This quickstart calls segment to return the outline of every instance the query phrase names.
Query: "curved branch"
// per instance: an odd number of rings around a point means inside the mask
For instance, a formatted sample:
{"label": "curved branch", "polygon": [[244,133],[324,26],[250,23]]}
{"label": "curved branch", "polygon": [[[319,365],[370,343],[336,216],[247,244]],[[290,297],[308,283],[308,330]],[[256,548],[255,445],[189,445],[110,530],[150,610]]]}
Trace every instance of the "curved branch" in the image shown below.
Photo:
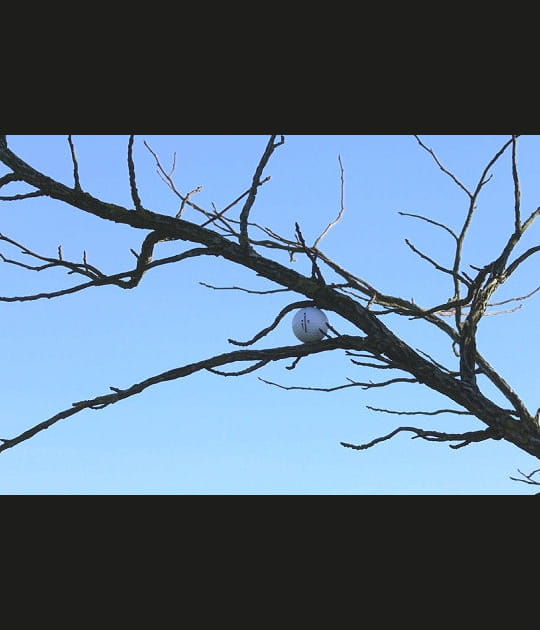
{"label": "curved branch", "polygon": [[[99,275],[87,282],[64,289],[51,292],[43,292],[31,295],[19,296],[0,296],[0,302],[17,302],[32,301],[42,299],[50,299],[70,294],[84,290],[91,287],[114,285],[124,289],[131,289],[138,285],[145,272],[155,267],[176,262],[196,256],[211,255],[216,255],[218,253],[208,248],[194,248],[180,254],[149,262],[143,265],[139,265],[132,270],[109,275],[105,275],[98,270],[96,270]],[[39,271],[56,265],[56,263],[32,269]],[[15,261],[6,260],[0,253],[0,257],[9,262],[21,265]],[[84,275],[82,270],[76,269],[75,271]],[[126,277],[131,279],[124,280]]]}
{"label": "curved branch", "polygon": [[276,327],[286,314],[296,309],[314,305],[312,300],[300,301],[288,305],[282,309],[270,325],[259,332],[251,339],[245,342],[236,341],[232,339],[228,339],[228,342],[238,346],[247,346],[251,345],[263,337],[276,328]]}
{"label": "curved branch", "polygon": [[472,283],[458,273],[453,270],[448,269],[440,265],[433,259],[422,252],[411,243],[409,239],[406,238],[405,241],[409,248],[419,256],[430,263],[438,270],[450,275],[455,279],[460,281],[468,287]]}
{"label": "curved branch", "polygon": [[30,438],[61,420],[69,417],[86,409],[102,409],[110,405],[137,394],[154,385],[184,377],[204,369],[214,369],[220,366],[241,361],[255,361],[264,362],[277,361],[292,357],[301,358],[312,354],[339,349],[363,349],[365,345],[365,340],[359,337],[349,336],[342,337],[304,344],[257,350],[252,349],[235,351],[219,355],[167,371],[137,383],[126,389],[111,387],[112,393],[73,403],[71,407],[60,412],[13,438],[1,438],[0,452],[13,447]]}
{"label": "curved branch", "polygon": [[425,145],[420,139],[418,135],[414,135],[415,138],[420,146],[430,154],[440,169],[442,171],[452,179],[469,197],[472,197],[472,193],[464,186],[453,173],[444,167],[438,158],[433,150]]}
{"label": "curved branch", "polygon": [[540,251],[540,245],[529,249],[513,261],[504,272],[505,278],[508,278],[517,268],[521,264],[528,258],[533,254]]}
{"label": "curved branch", "polygon": [[390,439],[400,432],[406,431],[415,433],[412,439],[421,438],[430,441],[442,442],[455,441],[460,441],[460,444],[450,445],[450,448],[456,449],[461,448],[474,442],[481,442],[490,439],[501,439],[501,437],[497,432],[490,428],[480,431],[476,431],[461,433],[446,433],[435,431],[429,431],[413,427],[404,426],[398,428],[386,435],[375,439],[368,443],[356,445],[344,442],[339,442],[342,446],[356,450],[366,450],[379,443]]}
{"label": "curved branch", "polygon": [[398,211],[398,214],[402,216],[407,216],[419,219],[427,222],[436,226],[440,227],[446,231],[458,242],[458,237],[454,231],[444,224],[436,221],[425,216],[406,212]]}
{"label": "curved branch", "polygon": [[340,209],[338,214],[335,220],[328,224],[328,225],[319,236],[315,241],[312,247],[313,249],[317,249],[318,245],[322,239],[326,236],[331,229],[340,222],[345,211],[344,202],[344,171],[341,159],[341,156],[338,155],[338,159],[339,163],[341,176],[340,201]]}
{"label": "curved branch", "polygon": [[233,372],[227,372],[218,370],[214,368],[205,368],[210,372],[219,375],[228,377],[229,376],[239,376],[247,374],[257,370],[263,367],[269,363],[271,359],[266,359],[260,361],[249,367],[239,371]]}
{"label": "curved branch", "polygon": [[0,188],[1,188],[11,182],[17,181],[21,181],[20,177],[14,173],[8,173],[0,178]]}

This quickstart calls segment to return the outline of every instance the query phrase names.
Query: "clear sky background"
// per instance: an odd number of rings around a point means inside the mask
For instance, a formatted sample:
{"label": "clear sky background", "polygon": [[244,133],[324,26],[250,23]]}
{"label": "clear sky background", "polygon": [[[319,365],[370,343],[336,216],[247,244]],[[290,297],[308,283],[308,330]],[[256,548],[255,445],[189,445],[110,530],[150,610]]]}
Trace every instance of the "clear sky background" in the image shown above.
{"label": "clear sky background", "polygon": [[[533,494],[536,488],[510,479],[540,467],[539,461],[507,443],[490,441],[455,450],[446,443],[427,442],[404,432],[364,452],[344,448],[339,442],[364,443],[404,425],[449,432],[484,429],[485,425],[472,417],[448,415],[406,417],[372,412],[365,405],[408,411],[456,408],[453,403],[417,383],[365,390],[355,387],[333,392],[287,391],[261,382],[260,377],[289,386],[334,387],[355,380],[384,380],[388,374],[352,365],[342,351],[304,358],[293,371],[285,369],[292,361],[276,362],[242,377],[224,377],[205,372],[155,386],[102,410],[84,410],[0,455],[0,494]],[[288,293],[261,295],[207,288],[199,283],[259,290],[277,288],[252,273],[220,259],[202,257],[150,270],[136,289],[96,288],[50,300],[0,302],[2,361],[1,437],[10,438],[79,401],[110,392],[109,386],[123,388],[166,370],[236,349],[227,339],[246,340],[271,323],[282,307],[303,297]],[[330,258],[385,293],[401,296],[426,307],[446,300],[453,293],[452,280],[415,255],[405,244],[405,238],[445,267],[453,263],[453,242],[447,233],[427,223],[398,215],[399,211],[425,215],[460,231],[469,200],[410,135],[290,135],[275,152],[264,174],[273,178],[260,189],[250,219],[292,240],[296,221],[311,243],[340,212],[340,155],[345,171],[345,214],[320,244]],[[194,200],[199,206],[223,208],[247,189],[268,139],[265,135],[136,136],[134,150],[140,196],[146,209],[174,216],[180,203],[159,176],[145,140],[169,168],[176,151],[175,184],[184,193],[202,185]],[[55,256],[61,244],[64,258],[81,261],[84,249],[89,262],[108,274],[130,269],[145,232],[105,221],[47,198],[0,203],[0,232],[43,255]],[[484,317],[478,335],[480,353],[503,375],[533,413],[540,405],[537,364],[540,293],[496,310],[522,305],[519,311]],[[493,170],[493,178],[484,188],[463,254],[464,270],[490,262],[499,252],[513,227],[513,193],[509,152]],[[74,135],[82,188],[102,199],[132,208],[127,171],[127,136]],[[509,137],[491,135],[421,136],[464,184],[473,189],[486,163]],[[72,165],[66,136],[15,136],[7,136],[10,147],[32,166],[71,186]],[[81,282],[57,269],[35,273],[4,263],[0,265],[0,296],[11,296],[58,290]],[[457,364],[446,336],[432,327],[402,318],[384,318],[383,322],[412,345],[454,369]],[[523,136],[517,141],[524,218],[540,204],[540,136]],[[540,285],[539,256],[530,258],[493,298],[498,301],[526,295]],[[290,313],[277,329],[254,345],[258,348],[295,344]],[[531,227],[515,255],[540,242],[540,223]],[[187,248],[179,242],[157,246],[154,257],[175,254]],[[356,334],[350,325],[329,313],[330,323],[341,333]],[[0,250],[7,257],[33,263],[4,242]],[[300,256],[291,266],[304,274],[310,269]],[[201,215],[187,208],[183,218],[201,223]],[[275,259],[287,265],[288,258],[277,253]]]}

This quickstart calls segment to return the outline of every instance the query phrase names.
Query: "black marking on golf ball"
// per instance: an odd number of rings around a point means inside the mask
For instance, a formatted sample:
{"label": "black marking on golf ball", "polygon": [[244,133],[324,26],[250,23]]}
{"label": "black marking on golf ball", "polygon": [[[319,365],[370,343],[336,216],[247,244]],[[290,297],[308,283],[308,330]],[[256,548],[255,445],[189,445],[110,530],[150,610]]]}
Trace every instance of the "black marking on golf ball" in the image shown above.
{"label": "black marking on golf ball", "polygon": [[307,322],[308,324],[307,316],[306,312],[304,312],[302,323],[303,330],[307,333]]}

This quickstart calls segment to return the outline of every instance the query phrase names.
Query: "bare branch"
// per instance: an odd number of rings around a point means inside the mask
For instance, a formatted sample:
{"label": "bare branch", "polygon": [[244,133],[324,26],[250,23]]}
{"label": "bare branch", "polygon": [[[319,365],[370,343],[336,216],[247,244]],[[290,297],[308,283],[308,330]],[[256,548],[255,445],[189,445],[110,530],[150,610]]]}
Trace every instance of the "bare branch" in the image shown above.
{"label": "bare branch", "polygon": [[97,286],[100,284],[106,284],[94,281],[90,281],[85,283],[68,288],[50,292],[43,292],[31,295],[17,296],[0,296],[0,302],[19,302],[32,301],[46,298],[49,299],[71,294],[88,288],[93,286]]}
{"label": "bare branch", "polygon": [[517,136],[512,136],[512,175],[514,186],[514,204],[515,226],[515,232],[521,231],[520,204],[520,185],[517,164],[517,141],[516,143]]}
{"label": "bare branch", "polygon": [[[262,231],[273,239],[282,243],[286,246],[286,249],[296,251],[303,251],[298,248],[298,242],[287,239],[279,235],[275,232],[270,229],[271,228],[261,226],[255,223],[248,223]],[[253,239],[250,239],[250,243],[251,242],[258,244],[264,244],[264,243],[268,246],[275,247],[276,243],[272,241],[257,241]]]}
{"label": "bare branch", "polygon": [[340,199],[340,210],[335,220],[330,223],[324,230],[321,234],[315,241],[313,245],[313,249],[317,248],[320,242],[335,225],[340,222],[344,213],[345,209],[344,204],[344,170],[342,165],[341,156],[338,155],[338,159],[340,167],[341,178]]}
{"label": "bare branch", "polygon": [[[512,137],[499,151],[490,162],[484,171],[483,177],[511,143],[513,148],[512,157],[512,170],[514,182],[515,213],[515,228],[499,257],[488,265],[485,269],[489,271],[489,276],[484,284],[484,270],[480,271],[477,278],[481,276],[481,281],[472,285],[473,292],[470,310],[461,327],[460,344],[460,371],[462,380],[474,386],[476,382],[475,375],[476,333],[479,321],[488,307],[490,298],[507,276],[503,275],[504,268],[512,251],[524,232],[520,224],[520,201],[519,180],[517,176],[516,155],[516,135]],[[471,202],[471,208],[460,237],[460,243],[457,249],[456,263],[460,254],[462,241],[472,215],[473,209]],[[476,195],[480,190],[482,183],[481,179],[477,187]],[[456,310],[456,319],[460,319],[458,306]],[[529,415],[525,420],[530,423]]]}
{"label": "bare branch", "polygon": [[286,366],[287,371],[288,370],[292,370],[295,369],[302,357],[296,357],[292,363],[288,366]]}
{"label": "bare branch", "polygon": [[255,170],[251,187],[249,191],[248,197],[240,213],[240,244],[245,251],[249,250],[248,227],[248,222],[249,214],[254,203],[264,168],[265,168],[272,154],[277,147],[283,144],[285,140],[282,134],[280,141],[275,142],[276,135],[272,135],[268,142],[265,150]]}
{"label": "bare branch", "polygon": [[[209,224],[217,220],[222,218],[225,213],[235,205],[243,198],[251,192],[251,188],[243,193],[232,202],[226,206],[223,210],[215,213],[215,216],[213,216],[209,219],[201,224],[201,227],[204,227]],[[256,184],[260,186],[269,181],[272,177],[268,176]]]}
{"label": "bare branch", "polygon": [[521,231],[523,232],[527,230],[535,219],[539,216],[540,212],[540,207],[539,207],[534,211],[533,211],[526,221],[522,224]]}
{"label": "bare branch", "polygon": [[533,254],[540,251],[540,245],[529,249],[513,261],[504,272],[504,277],[507,278],[517,269],[517,267]]}
{"label": "bare branch", "polygon": [[267,380],[259,376],[258,379],[265,383],[279,388],[285,390],[298,390],[311,391],[332,392],[352,387],[360,386],[363,384],[352,381],[350,383],[328,388],[320,387],[286,386],[280,384],[272,381]]}
{"label": "bare branch", "polygon": [[398,210],[398,214],[402,216],[407,216],[419,219],[440,227],[445,230],[458,242],[458,237],[455,232],[445,225],[432,219],[416,214],[399,211]]}
{"label": "bare branch", "polygon": [[8,263],[23,267],[30,270],[39,271],[56,266],[64,267],[70,270],[69,273],[80,273],[91,278],[104,275],[96,268],[90,265],[70,262],[63,260],[61,244],[58,247],[58,258],[45,257],[31,250],[14,240],[0,233],[0,241],[4,241],[20,249],[21,253],[45,262],[45,265],[37,266],[32,266],[13,260],[1,255],[3,260]]}
{"label": "bare branch", "polygon": [[129,179],[132,199],[134,204],[135,210],[139,211],[143,209],[137,189],[136,182],[135,170],[132,152],[133,148],[134,135],[130,135],[128,143],[128,153],[127,157],[129,174]]}
{"label": "bare branch", "polygon": [[[455,313],[459,313],[458,318],[461,313],[461,308],[473,301],[486,277],[492,269],[492,263],[482,268],[477,275],[473,282],[469,284],[467,295],[463,298],[459,299],[454,299],[426,310],[418,309],[418,313],[417,316],[424,318],[429,315],[439,312],[447,312],[451,310]],[[459,290],[455,292],[459,295]]]}
{"label": "bare branch", "polygon": [[169,173],[165,171],[156,152],[144,140],[144,145],[154,158],[160,176],[174,193],[181,200],[181,204],[179,210],[176,215],[177,220],[181,215],[186,205],[187,205],[206,216],[212,216],[209,212],[201,207],[193,203],[189,198],[192,194],[200,192],[203,186],[199,186],[186,195],[184,195],[178,191],[172,178],[172,174],[174,173],[176,161],[176,153],[174,154],[172,167]]}
{"label": "bare branch", "polygon": [[70,133],[68,136],[68,141],[70,149],[73,166],[74,188],[80,191],[81,189],[79,177],[78,164],[75,151],[74,145],[72,140],[72,136]]}
{"label": "bare branch", "polygon": [[14,173],[8,173],[0,178],[0,188],[1,188],[11,182],[17,181],[21,181],[21,178]]}
{"label": "bare branch", "polygon": [[[533,295],[540,290],[540,286],[535,289],[526,295],[507,299],[502,301],[496,302],[488,302],[488,308],[491,308],[518,301],[522,301],[529,298]],[[524,305],[519,305],[514,308],[506,310],[498,311],[486,311],[483,316],[488,316],[495,315],[512,313],[522,308]],[[455,313],[455,309],[451,309],[447,311],[437,311],[440,316],[444,317],[452,315]],[[464,314],[468,314],[466,310],[464,310]]]}
{"label": "bare branch", "polygon": [[446,174],[470,197],[474,196],[457,178],[454,174],[444,167],[432,149],[427,147],[420,139],[418,135],[414,135],[418,143],[418,144],[430,154],[436,163],[439,168]]}
{"label": "bare branch", "polygon": [[528,294],[524,296],[512,298],[503,301],[491,303],[489,306],[500,306],[509,303],[517,301],[521,301],[529,298],[533,295],[540,290],[540,286],[537,287],[537,288],[532,291]]}
{"label": "bare branch", "polygon": [[347,378],[350,383],[327,388],[322,387],[302,386],[286,386],[258,377],[261,381],[285,390],[298,390],[311,391],[332,392],[351,387],[360,387],[365,390],[378,387],[385,387],[392,384],[399,383],[418,383],[418,379],[402,378],[397,378],[382,382],[360,382]]}
{"label": "bare branch", "polygon": [[470,412],[461,410],[445,409],[438,410],[434,411],[399,411],[373,407],[368,405],[366,405],[367,408],[373,411],[381,412],[398,415],[422,415],[433,416],[438,415],[444,413],[450,413],[458,415],[472,415]]}
{"label": "bare branch", "polygon": [[199,284],[208,288],[215,290],[237,290],[245,292],[252,294],[270,294],[291,291],[286,288],[267,290],[260,291],[247,289],[240,287],[236,286],[224,287],[219,287],[208,284],[203,282],[199,282]]}
{"label": "bare branch", "polygon": [[470,282],[460,274],[454,271],[443,267],[431,258],[416,248],[409,240],[410,239],[405,239],[405,243],[409,246],[409,248],[417,254],[423,259],[429,262],[438,270],[448,274],[452,276],[456,279],[460,281],[467,286],[470,286]]}
{"label": "bare branch", "polygon": [[312,264],[312,278],[315,279],[322,284],[326,284],[323,277],[319,267],[317,263],[317,253],[307,246],[299,226],[297,222],[295,222],[295,228],[296,234],[303,251],[307,256],[310,260]]}
{"label": "bare branch", "polygon": [[[389,361],[387,365],[382,365],[369,362],[358,361],[350,358],[351,363],[360,366],[371,367],[377,369],[399,369]],[[374,357],[379,360],[383,360],[380,357]],[[353,354],[348,352],[347,352],[348,355]]]}
{"label": "bare branch", "polygon": [[418,348],[416,348],[417,352],[418,352],[429,359],[430,361],[440,369],[448,373],[449,374],[454,374],[452,371],[447,368],[442,364],[438,362],[431,356],[426,352],[425,352]]}
{"label": "bare branch", "polygon": [[180,208],[176,215],[175,214],[176,218],[180,218],[181,217],[184,210],[186,204],[191,196],[202,191],[202,186],[199,186],[194,189],[188,192],[182,199]]}
{"label": "bare branch", "polygon": [[276,317],[270,326],[266,327],[258,333],[251,339],[245,342],[236,341],[232,339],[228,339],[229,343],[239,346],[247,346],[251,345],[263,337],[276,328],[285,315],[293,310],[313,305],[313,301],[300,301],[288,305],[283,308]]}
{"label": "bare branch", "polygon": [[529,474],[528,475],[524,473],[520,470],[518,468],[518,472],[526,479],[521,479],[513,477],[510,477],[511,480],[518,481],[532,485],[540,485],[540,481],[533,480],[532,477],[540,472],[540,468],[533,471]]}
{"label": "bare branch", "polygon": [[[137,265],[135,269],[110,275],[106,275],[86,261],[86,253],[84,253],[82,264],[63,261],[61,257],[61,248],[59,248],[59,259],[48,259],[25,249],[25,252],[43,260],[49,260],[48,264],[37,267],[32,267],[19,262],[10,260],[0,253],[0,258],[5,261],[35,271],[41,271],[56,266],[62,266],[71,270],[67,273],[77,273],[90,277],[91,281],[64,289],[51,292],[41,292],[33,295],[17,296],[0,296],[0,302],[15,302],[32,301],[45,298],[49,299],[71,294],[95,286],[115,285],[124,289],[131,289],[138,285],[146,271],[155,267],[181,261],[195,256],[216,255],[214,251],[208,248],[194,248],[176,255],[152,261],[152,250],[156,242],[156,234],[152,233],[146,237],[140,255],[132,250],[137,259]],[[0,235],[0,240],[5,240],[14,243],[11,239]]]}
{"label": "bare branch", "polygon": [[399,427],[387,435],[377,438],[366,444],[354,445],[350,443],[340,442],[342,446],[356,450],[366,450],[379,443],[390,439],[401,432],[406,431],[415,433],[412,439],[419,438],[429,441],[443,442],[452,441],[460,441],[460,444],[450,445],[450,448],[457,449],[465,446],[471,443],[484,441],[490,439],[500,439],[496,432],[490,428],[480,431],[476,431],[461,433],[446,433],[435,431],[428,431],[413,427]]}
{"label": "bare branch", "polygon": [[61,420],[69,417],[86,409],[102,409],[110,405],[137,394],[154,385],[184,377],[204,369],[206,370],[241,361],[278,361],[286,358],[295,357],[299,358],[316,353],[334,350],[338,348],[361,349],[364,342],[360,337],[343,336],[336,339],[331,339],[299,345],[257,350],[252,349],[235,351],[215,356],[205,360],[185,365],[148,378],[125,389],[110,387],[113,393],[107,394],[90,399],[74,402],[71,407],[58,413],[18,435],[12,438],[2,438],[3,442],[0,446],[0,452],[13,447],[30,438]]}
{"label": "bare branch", "polygon": [[[457,240],[453,266],[454,282],[454,300],[456,328],[461,328],[461,309],[459,277],[458,273],[461,265],[462,250],[465,237],[472,220],[478,196],[482,188],[489,180],[487,174],[494,164],[511,144],[515,145],[515,136],[506,142],[488,163],[483,171],[473,192],[469,191],[454,175],[443,166],[433,151],[424,145],[419,138],[415,136],[418,142],[425,150],[429,152],[441,170],[451,177],[458,186],[467,193],[470,199],[468,212]],[[477,321],[475,321],[477,316],[476,309],[472,308],[475,312],[467,316],[466,327],[461,343],[461,353],[464,358],[462,362],[462,370],[463,378],[468,381],[474,380],[474,367],[471,362],[471,358],[474,353],[473,343],[475,338],[472,332],[476,330]],[[436,309],[440,311],[449,309]]]}
{"label": "bare branch", "polygon": [[9,196],[0,196],[0,201],[14,201],[21,200],[38,197],[45,196],[45,193],[40,191],[31,192],[22,194],[17,194]]}
{"label": "bare branch", "polygon": [[262,360],[247,368],[246,369],[234,372],[226,372],[222,371],[212,368],[205,368],[210,372],[218,375],[225,376],[238,376],[247,374],[257,370],[263,367],[269,363],[270,359]]}

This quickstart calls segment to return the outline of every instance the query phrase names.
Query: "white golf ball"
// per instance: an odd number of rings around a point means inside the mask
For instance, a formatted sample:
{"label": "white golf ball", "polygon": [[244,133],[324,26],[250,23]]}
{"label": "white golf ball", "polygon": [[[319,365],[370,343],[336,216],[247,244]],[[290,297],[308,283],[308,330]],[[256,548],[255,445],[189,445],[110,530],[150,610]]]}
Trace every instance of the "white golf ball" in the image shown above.
{"label": "white golf ball", "polygon": [[300,341],[305,342],[320,341],[325,335],[328,328],[328,321],[324,312],[316,307],[305,307],[297,311],[294,316],[292,322],[292,329],[294,334]]}

